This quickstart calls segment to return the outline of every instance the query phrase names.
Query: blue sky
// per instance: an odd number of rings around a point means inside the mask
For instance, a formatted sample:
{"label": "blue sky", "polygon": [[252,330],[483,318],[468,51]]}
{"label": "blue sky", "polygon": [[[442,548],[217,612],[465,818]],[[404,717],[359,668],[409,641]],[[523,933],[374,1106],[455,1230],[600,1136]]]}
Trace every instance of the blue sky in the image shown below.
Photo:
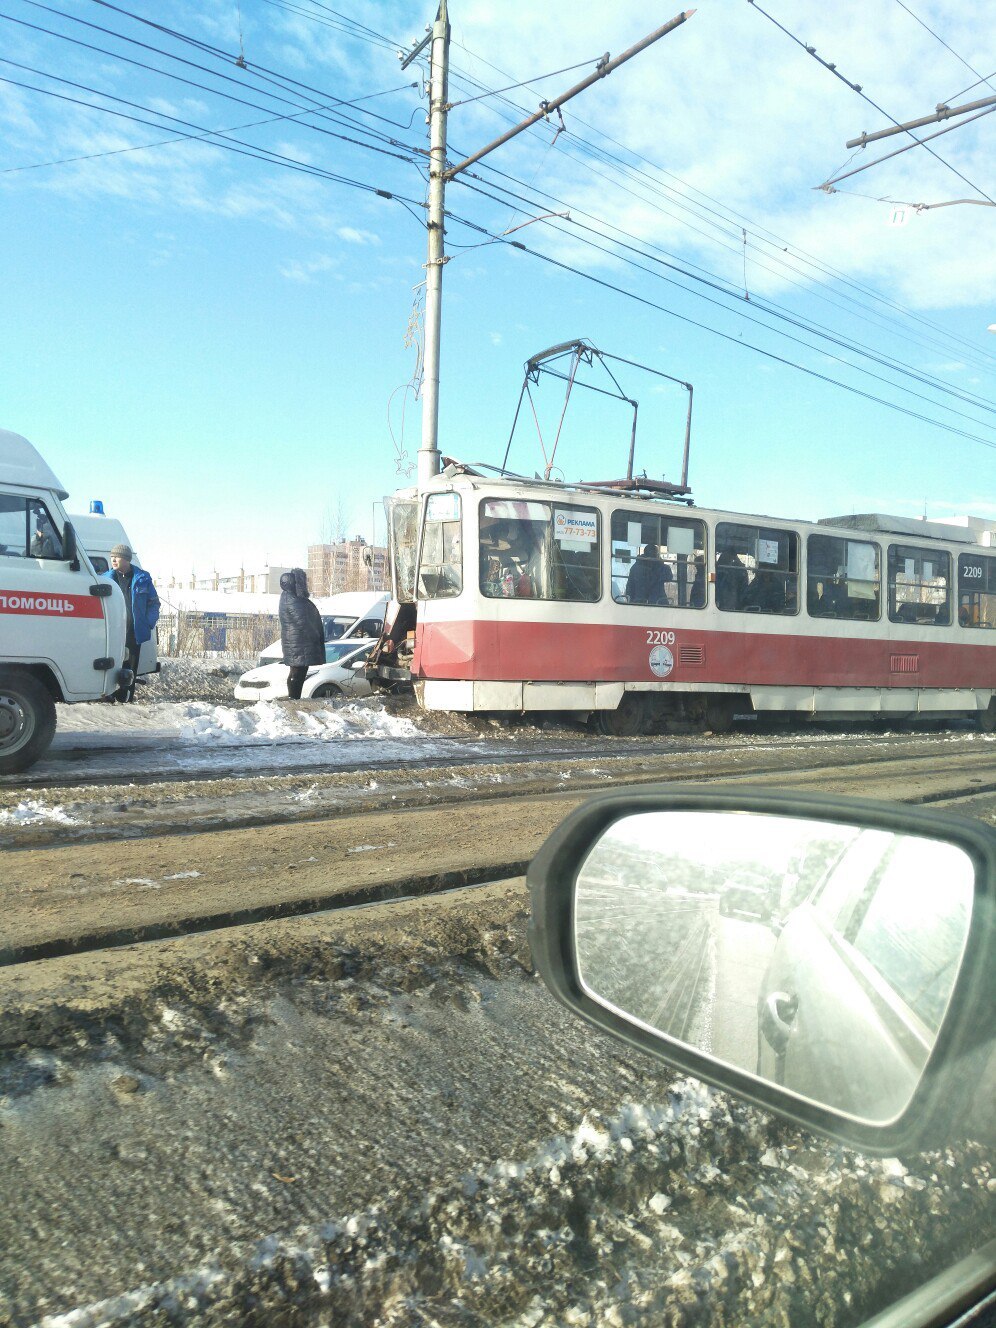
{"label": "blue sky", "polygon": [[[6,1],[1,25],[0,178],[3,211],[0,423],[35,440],[71,492],[71,511],[100,496],[158,577],[302,560],[337,511],[369,539],[377,500],[402,482],[419,443],[420,406],[409,390],[416,354],[405,342],[424,262],[423,181],[417,150],[425,146],[424,64],[401,73],[396,50],[421,36],[435,10],[401,2],[343,8],[313,0],[219,0],[158,6],[133,0],[116,9],[92,0]],[[863,132],[996,92],[996,37],[973,0],[841,0],[818,11],[802,0],[768,0],[761,8],[860,86],[879,111],[820,65],[747,0],[706,0],[684,26],[564,108],[565,133],[544,125],[503,148],[448,192],[440,446],[449,455],[498,463],[505,449],[528,354],[574,336],[695,385],[691,478],[698,504],[805,518],[858,510],[996,516],[996,335],[996,208],[965,204],[896,216],[896,204],[996,198],[993,115],[964,126],[914,150],[851,178],[833,195],[814,189],[853,156],[844,143]],[[452,158],[476,148],[676,11],[626,0],[607,6],[453,0]],[[629,415],[587,394],[571,406],[556,458],[566,478],[608,478],[625,472]],[[641,401],[637,467],[673,478],[680,468],[684,395],[617,365],[625,391]],[[261,120],[237,138],[297,163],[303,171],[188,140],[145,148],[201,129],[227,130]],[[529,473],[543,465],[534,425],[521,420],[509,463]],[[551,380],[537,394],[546,440],[555,429],[563,395]],[[527,253],[471,230],[468,221],[497,236],[543,213],[571,211],[514,231]],[[395,193],[414,207],[327,179],[327,173]],[[852,168],[901,145],[898,137],[859,152]],[[337,98],[366,100],[343,112],[314,114]],[[501,97],[480,95],[527,78],[539,81]],[[928,420],[901,413],[855,393],[869,393]],[[90,106],[110,107],[149,123],[112,117]]]}

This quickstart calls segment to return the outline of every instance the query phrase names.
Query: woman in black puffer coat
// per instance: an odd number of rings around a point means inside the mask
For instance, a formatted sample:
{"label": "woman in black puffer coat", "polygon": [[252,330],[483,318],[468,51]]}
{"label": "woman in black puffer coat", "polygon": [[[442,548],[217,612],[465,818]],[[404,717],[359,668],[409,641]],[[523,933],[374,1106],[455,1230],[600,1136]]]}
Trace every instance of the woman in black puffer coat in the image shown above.
{"label": "woman in black puffer coat", "polygon": [[301,569],[297,568],[280,576],[281,595],[279,605],[279,619],[284,663],[289,666],[288,681],[288,695],[290,699],[300,699],[303,684],[310,666],[324,664],[326,660],[323,623],[317,607],[309,596],[306,573]]}

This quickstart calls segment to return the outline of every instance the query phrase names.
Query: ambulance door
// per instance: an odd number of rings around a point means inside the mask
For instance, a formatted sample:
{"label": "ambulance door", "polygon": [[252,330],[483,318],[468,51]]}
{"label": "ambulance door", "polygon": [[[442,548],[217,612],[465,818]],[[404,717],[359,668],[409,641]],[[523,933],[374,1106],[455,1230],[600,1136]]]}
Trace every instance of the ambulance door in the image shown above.
{"label": "ambulance door", "polygon": [[[54,504],[42,495],[28,496],[0,492],[0,663],[36,662],[50,664],[68,701],[102,694],[111,674],[105,606],[109,599],[96,591],[96,580],[90,568],[79,559],[78,570],[62,558],[62,519]],[[115,658],[112,665],[119,666],[122,660]]]}

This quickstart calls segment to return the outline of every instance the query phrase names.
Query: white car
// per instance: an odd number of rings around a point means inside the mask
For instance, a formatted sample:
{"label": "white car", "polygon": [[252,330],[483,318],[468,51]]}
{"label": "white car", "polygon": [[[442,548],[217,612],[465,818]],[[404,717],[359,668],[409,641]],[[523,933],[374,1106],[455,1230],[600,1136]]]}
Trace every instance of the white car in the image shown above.
{"label": "white car", "polygon": [[[372,691],[364,672],[363,666],[369,653],[376,644],[376,638],[350,638],[325,642],[326,664],[310,667],[302,688],[302,699],[317,699],[341,696],[358,697],[367,695]],[[240,678],[234,690],[235,699],[247,701],[272,700],[287,697],[288,666],[281,662],[273,662],[250,670]]]}

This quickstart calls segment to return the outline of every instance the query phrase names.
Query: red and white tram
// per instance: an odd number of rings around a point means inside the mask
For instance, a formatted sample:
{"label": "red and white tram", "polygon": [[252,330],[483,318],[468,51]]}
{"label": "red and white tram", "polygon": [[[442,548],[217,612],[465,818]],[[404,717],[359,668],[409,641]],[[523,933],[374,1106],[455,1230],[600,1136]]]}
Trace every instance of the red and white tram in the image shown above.
{"label": "red and white tram", "polygon": [[987,732],[996,727],[996,527],[968,517],[950,525],[877,515],[836,518],[810,523],[704,509],[631,486],[574,485],[489,474],[454,462],[427,484],[390,500],[397,618],[378,660],[382,678],[409,676],[425,709],[470,712],[588,712],[609,733],[636,734],[672,718],[726,728],[738,712],[779,712],[817,719],[973,716]]}

